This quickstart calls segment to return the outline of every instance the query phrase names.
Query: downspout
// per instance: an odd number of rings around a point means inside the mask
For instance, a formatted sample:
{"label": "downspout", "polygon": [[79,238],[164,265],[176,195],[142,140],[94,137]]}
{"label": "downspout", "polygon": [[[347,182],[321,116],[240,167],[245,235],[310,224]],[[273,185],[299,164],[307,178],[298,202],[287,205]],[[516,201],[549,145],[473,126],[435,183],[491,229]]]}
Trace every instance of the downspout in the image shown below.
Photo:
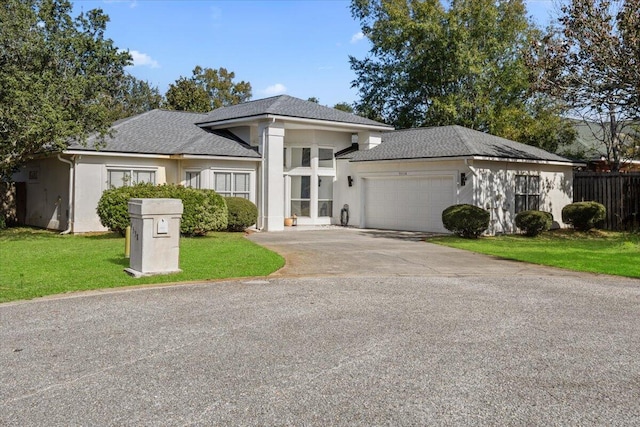
{"label": "downspout", "polygon": [[61,232],[60,235],[65,235],[70,233],[73,231],[74,205],[74,187],[75,165],[75,156],[73,162],[69,160],[62,158],[60,153],[57,157],[61,162],[69,164],[69,187],[68,192],[69,196],[68,205],[68,222],[67,229]]}

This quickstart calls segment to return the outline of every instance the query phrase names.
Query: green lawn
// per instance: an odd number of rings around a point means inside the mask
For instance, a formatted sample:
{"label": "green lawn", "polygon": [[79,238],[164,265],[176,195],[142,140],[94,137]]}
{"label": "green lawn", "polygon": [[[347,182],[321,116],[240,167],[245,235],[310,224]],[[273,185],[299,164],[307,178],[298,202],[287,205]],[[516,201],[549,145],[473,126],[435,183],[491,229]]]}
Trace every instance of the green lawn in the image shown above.
{"label": "green lawn", "polygon": [[595,231],[585,233],[575,232],[571,230],[559,230],[544,233],[540,236],[533,238],[517,235],[510,235],[491,237],[484,237],[474,240],[451,236],[430,238],[429,242],[510,259],[580,271],[640,278],[640,235],[636,234]]}
{"label": "green lawn", "polygon": [[213,233],[205,237],[180,239],[180,263],[181,273],[134,279],[122,271],[129,266],[129,260],[124,257],[124,238],[114,234],[82,235],[61,235],[48,231],[25,228],[17,228],[0,231],[0,302],[31,298],[74,291],[144,284],[189,281],[200,281],[238,277],[265,276],[284,266],[284,259],[279,255],[257,245],[243,237],[243,233]]}

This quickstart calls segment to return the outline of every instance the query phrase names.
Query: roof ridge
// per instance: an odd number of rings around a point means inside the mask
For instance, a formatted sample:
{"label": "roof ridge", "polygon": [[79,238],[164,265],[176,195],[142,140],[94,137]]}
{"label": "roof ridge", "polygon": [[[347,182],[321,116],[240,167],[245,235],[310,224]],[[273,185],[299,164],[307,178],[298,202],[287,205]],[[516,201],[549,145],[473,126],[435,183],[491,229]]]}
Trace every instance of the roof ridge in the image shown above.
{"label": "roof ridge", "polygon": [[470,154],[475,154],[474,145],[473,147],[473,142],[468,139],[466,135],[461,131],[465,130],[469,130],[470,129],[459,125],[450,125],[447,127],[451,127],[456,135],[467,149],[468,150]]}

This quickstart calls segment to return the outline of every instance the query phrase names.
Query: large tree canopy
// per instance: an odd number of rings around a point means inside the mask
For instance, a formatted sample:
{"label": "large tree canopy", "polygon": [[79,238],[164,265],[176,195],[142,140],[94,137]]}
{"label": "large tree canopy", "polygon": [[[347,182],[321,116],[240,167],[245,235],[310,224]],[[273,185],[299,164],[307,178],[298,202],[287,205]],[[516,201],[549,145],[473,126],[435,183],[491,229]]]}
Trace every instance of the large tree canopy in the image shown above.
{"label": "large tree canopy", "polygon": [[252,95],[251,83],[243,81],[234,83],[235,73],[223,68],[215,69],[196,66],[191,78],[180,77],[175,83],[170,85],[166,95],[167,108],[176,110],[204,112],[220,107],[234,105],[250,100]]}
{"label": "large tree canopy", "polygon": [[150,110],[160,108],[164,100],[157,87],[152,85],[147,81],[141,80],[131,75],[127,75],[122,81],[117,94],[113,101],[113,116],[114,120],[128,117],[143,113]]}
{"label": "large tree canopy", "polygon": [[113,120],[110,108],[124,77],[124,67],[132,61],[129,53],[118,50],[104,35],[108,18],[101,10],[91,10],[72,19],[70,2],[65,0],[3,0],[0,6],[0,177],[9,177],[16,168],[40,152],[63,150],[71,139],[84,140],[90,133],[106,134]]}
{"label": "large tree canopy", "polygon": [[640,0],[573,0],[561,7],[556,24],[540,42],[532,44],[529,65],[538,72],[533,75],[532,82],[540,92],[567,103],[573,116],[581,117],[591,129],[594,137],[602,143],[602,153],[610,162],[615,171],[623,160],[640,156],[639,126],[640,116]]}
{"label": "large tree canopy", "polygon": [[352,0],[351,10],[354,17],[360,21],[363,32],[373,44],[369,55],[365,59],[349,58],[357,77],[353,84],[359,90],[361,98],[355,110],[374,119],[381,119],[400,128],[457,124],[552,150],[574,137],[570,125],[560,118],[557,107],[546,98],[531,96],[528,70],[524,60],[524,53],[536,31],[526,16],[526,10],[522,0],[451,0],[446,8],[440,0]]}

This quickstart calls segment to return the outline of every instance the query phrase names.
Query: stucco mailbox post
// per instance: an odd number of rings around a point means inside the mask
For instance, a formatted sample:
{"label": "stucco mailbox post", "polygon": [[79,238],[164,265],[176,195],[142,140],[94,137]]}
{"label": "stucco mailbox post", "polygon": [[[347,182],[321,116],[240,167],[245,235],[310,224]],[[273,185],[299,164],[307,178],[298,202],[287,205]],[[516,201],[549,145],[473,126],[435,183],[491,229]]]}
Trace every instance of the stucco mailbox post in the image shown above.
{"label": "stucco mailbox post", "polygon": [[182,200],[177,199],[131,199],[128,204],[128,208],[131,220],[130,266],[124,270],[134,277],[176,273],[180,272],[179,265],[179,249],[180,223],[183,210]]}

